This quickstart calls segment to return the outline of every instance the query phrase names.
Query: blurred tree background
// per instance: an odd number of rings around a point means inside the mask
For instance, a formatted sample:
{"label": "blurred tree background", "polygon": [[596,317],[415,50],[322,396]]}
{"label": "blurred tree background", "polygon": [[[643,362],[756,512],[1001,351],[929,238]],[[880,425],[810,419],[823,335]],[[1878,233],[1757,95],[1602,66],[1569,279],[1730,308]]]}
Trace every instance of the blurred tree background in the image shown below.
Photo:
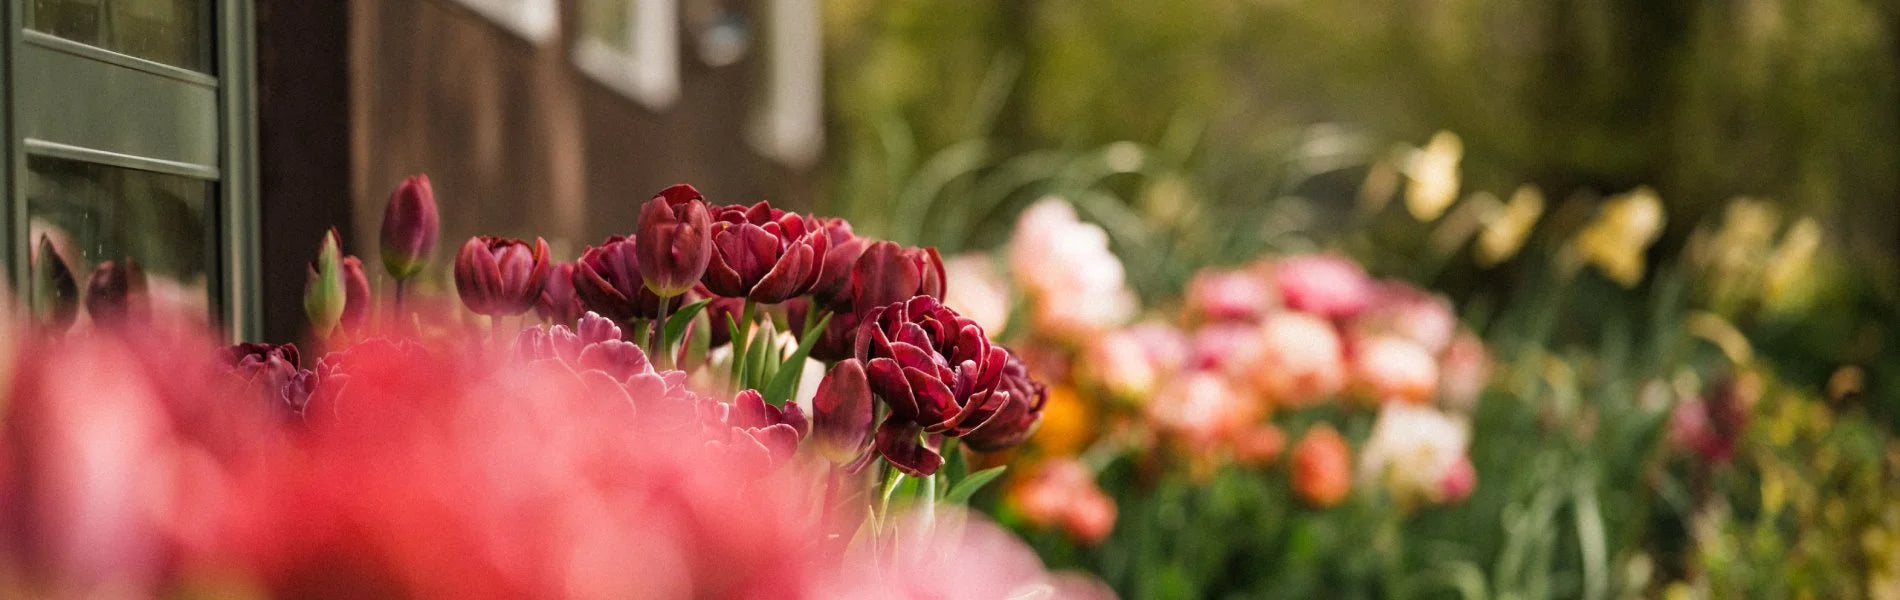
{"label": "blurred tree background", "polygon": [[848,172],[855,155],[901,151],[917,157],[977,137],[1005,152],[1132,140],[1161,143],[1173,128],[1190,127],[1198,152],[1245,156],[1295,125],[1336,122],[1377,140],[1422,140],[1439,129],[1457,132],[1465,143],[1465,189],[1506,195],[1520,183],[1533,183],[1559,197],[1580,190],[1604,195],[1647,184],[1659,190],[1671,214],[1665,248],[1732,196],[1764,196],[1824,220],[1845,250],[1889,268],[1900,236],[1900,81],[1900,3],[1893,0],[1747,0],[1711,2],[1624,0],[1205,0],[1163,3],[1018,0],[1005,2],[831,0],[825,4],[833,133],[831,195],[868,194]]}

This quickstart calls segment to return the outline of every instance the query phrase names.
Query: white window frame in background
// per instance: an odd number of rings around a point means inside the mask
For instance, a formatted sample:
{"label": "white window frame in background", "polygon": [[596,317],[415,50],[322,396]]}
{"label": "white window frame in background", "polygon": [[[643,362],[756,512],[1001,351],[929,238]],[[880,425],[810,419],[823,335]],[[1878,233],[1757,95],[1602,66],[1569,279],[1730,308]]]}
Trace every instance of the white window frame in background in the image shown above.
{"label": "white window frame in background", "polygon": [[765,41],[766,80],[763,104],[754,115],[748,138],[756,151],[785,165],[801,169],[809,167],[816,162],[823,147],[822,14],[819,0],[767,0]]}
{"label": "white window frame in background", "polygon": [[557,0],[454,0],[462,5],[530,42],[542,44],[552,41],[558,32],[558,9]]}
{"label": "white window frame in background", "polygon": [[620,0],[631,5],[631,22],[625,32],[628,50],[622,50],[585,34],[587,27],[577,27],[571,59],[578,69],[597,81],[655,111],[670,107],[680,96],[679,0]]}

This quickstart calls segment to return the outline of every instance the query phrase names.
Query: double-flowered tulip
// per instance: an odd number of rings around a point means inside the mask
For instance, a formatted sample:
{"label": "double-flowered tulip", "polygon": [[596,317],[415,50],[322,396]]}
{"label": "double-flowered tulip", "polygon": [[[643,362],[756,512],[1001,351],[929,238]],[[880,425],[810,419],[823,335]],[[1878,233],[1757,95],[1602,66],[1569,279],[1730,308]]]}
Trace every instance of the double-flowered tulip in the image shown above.
{"label": "double-flowered tulip", "polygon": [[532,308],[539,299],[549,272],[548,249],[546,242],[538,237],[532,245],[522,240],[487,236],[469,238],[456,257],[454,274],[457,292],[463,303],[473,312],[493,317],[519,315]]}
{"label": "double-flowered tulip", "polygon": [[830,239],[819,220],[774,208],[763,201],[750,207],[724,206],[712,208],[712,256],[702,282],[712,293],[727,297],[745,298],[761,304],[775,304],[810,292],[821,278]]}
{"label": "double-flowered tulip", "polygon": [[855,358],[864,364],[870,389],[889,406],[889,414],[877,431],[875,444],[880,454],[904,472],[918,477],[933,474],[944,461],[937,449],[943,437],[977,436],[986,440],[1013,438],[1014,431],[987,432],[988,427],[1006,429],[1033,426],[1033,420],[1010,419],[1006,410],[1015,395],[1033,393],[1017,383],[1006,383],[1011,371],[1011,356],[1005,348],[991,343],[980,326],[943,305],[935,297],[920,296],[866,313],[855,346]]}
{"label": "double-flowered tulip", "polygon": [[[642,266],[637,240],[615,235],[597,246],[588,246],[574,267],[572,283],[575,292],[588,308],[605,316],[624,323],[636,318],[658,318],[662,297],[657,295],[643,283]],[[666,300],[670,308],[680,303],[680,297],[676,296]]]}

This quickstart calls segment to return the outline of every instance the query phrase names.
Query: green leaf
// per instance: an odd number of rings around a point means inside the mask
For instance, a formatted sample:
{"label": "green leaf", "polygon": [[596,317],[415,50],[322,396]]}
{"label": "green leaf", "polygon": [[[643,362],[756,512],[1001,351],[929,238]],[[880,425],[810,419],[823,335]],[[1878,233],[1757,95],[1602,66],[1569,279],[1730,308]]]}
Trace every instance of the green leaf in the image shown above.
{"label": "green leaf", "polygon": [[795,391],[798,380],[802,374],[804,363],[831,319],[831,315],[827,315],[811,327],[806,329],[804,339],[800,340],[799,345],[784,363],[791,367],[781,369],[762,392],[766,400],[777,406],[783,406]]}
{"label": "green leaf", "polygon": [[768,347],[773,345],[774,337],[772,329],[769,324],[762,324],[755,339],[749,341],[743,358],[741,384],[742,388],[757,388],[763,368],[761,363],[765,360],[765,351]]}
{"label": "green leaf", "polygon": [[711,300],[702,300],[684,306],[668,318],[663,330],[663,348],[673,348],[682,337],[688,325],[709,304]]}
{"label": "green leaf", "polygon": [[742,385],[743,364],[745,345],[743,336],[744,332],[731,315],[727,313],[725,320],[730,332],[729,342],[730,360],[730,374],[733,385],[738,386]]}
{"label": "green leaf", "polygon": [[989,483],[1001,475],[1007,468],[1006,464],[975,472],[955,484],[946,495],[946,501],[955,504],[967,504],[969,499]]}

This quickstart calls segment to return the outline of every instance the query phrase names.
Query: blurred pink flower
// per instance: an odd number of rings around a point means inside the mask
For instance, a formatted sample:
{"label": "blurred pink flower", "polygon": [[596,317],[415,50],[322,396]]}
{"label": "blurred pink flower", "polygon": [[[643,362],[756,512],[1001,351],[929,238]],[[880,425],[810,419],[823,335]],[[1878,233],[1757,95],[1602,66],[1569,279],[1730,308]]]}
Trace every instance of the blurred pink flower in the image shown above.
{"label": "blurred pink flower", "polygon": [[1360,476],[1370,484],[1381,484],[1402,502],[1423,501],[1433,503],[1454,502],[1469,494],[1476,477],[1466,454],[1470,436],[1469,427],[1464,421],[1431,408],[1388,402],[1381,409],[1360,457]]}
{"label": "blurred pink flower", "polygon": [[1389,281],[1378,284],[1371,305],[1353,319],[1350,328],[1357,336],[1392,335],[1416,342],[1431,354],[1436,355],[1445,350],[1457,332],[1458,322],[1449,300],[1403,282]]}
{"label": "blurred pink flower", "polygon": [[1468,331],[1461,331],[1456,335],[1439,360],[1440,379],[1438,393],[1441,404],[1451,411],[1468,413],[1475,409],[1476,405],[1489,381],[1492,369],[1491,359],[1482,340]]}
{"label": "blurred pink flower", "polygon": [[1358,264],[1345,257],[1315,254],[1294,256],[1280,259],[1270,265],[1270,272],[1285,307],[1331,319],[1345,319],[1353,317],[1371,303],[1373,294],[1372,281]]}
{"label": "blurred pink flower", "polygon": [[1259,404],[1255,399],[1232,386],[1224,376],[1208,371],[1194,371],[1167,383],[1146,406],[1146,416],[1156,428],[1177,440],[1191,452],[1204,451],[1215,448],[1252,426],[1262,416]]}
{"label": "blurred pink flower", "polygon": [[1030,298],[1032,314],[1039,329],[1062,339],[1078,340],[1118,325],[1134,314],[1138,304],[1131,291],[1126,287],[1124,267],[1119,259],[1109,250],[1107,233],[1100,226],[1081,222],[1067,201],[1047,197],[1024,210],[1017,224],[1009,251],[1010,266],[1016,280]]}
{"label": "blurred pink flower", "polygon": [[1094,476],[1087,466],[1075,459],[1053,459],[1041,465],[1012,491],[1011,500],[1027,521],[1040,527],[1061,529],[1076,541],[1086,545],[1099,544],[1112,532],[1117,512],[1115,503],[1096,485]]}
{"label": "blurred pink flower", "polygon": [[1401,402],[1416,404],[1430,404],[1437,389],[1439,376],[1437,363],[1433,356],[1417,343],[1407,339],[1390,336],[1379,336],[1355,342],[1352,349],[1352,385],[1357,395],[1374,403]]}
{"label": "blurred pink flower", "polygon": [[935,511],[914,510],[894,516],[873,543],[856,544],[847,556],[841,572],[846,574],[811,597],[845,600],[977,600],[1032,598],[1052,598],[1066,600],[1108,600],[1115,597],[1112,591],[1091,576],[1046,571],[1034,549],[977,513],[939,508]]}
{"label": "blurred pink flower", "polygon": [[1099,386],[1112,397],[1127,403],[1141,403],[1152,394],[1162,375],[1159,365],[1150,360],[1146,349],[1136,337],[1127,330],[1116,330],[1095,338],[1086,346],[1078,367],[1085,377]]}
{"label": "blurred pink flower", "polygon": [[1007,281],[999,274],[987,255],[980,253],[968,253],[946,259],[943,263],[945,281],[955,283],[944,290],[944,303],[984,327],[986,331],[1001,333],[1008,323],[1011,299]]}
{"label": "blurred pink flower", "polygon": [[1258,367],[1246,372],[1250,380],[1268,400],[1277,406],[1292,408],[1308,407],[1339,394],[1346,385],[1346,367],[1341,342],[1335,329],[1330,323],[1310,315],[1299,313],[1279,313],[1266,317],[1258,327],[1263,355]]}
{"label": "blurred pink flower", "polygon": [[1197,273],[1189,284],[1186,297],[1187,311],[1193,317],[1210,321],[1231,320],[1253,321],[1258,319],[1275,307],[1277,299],[1273,286],[1256,272],[1242,269],[1227,270],[1209,269]]}

